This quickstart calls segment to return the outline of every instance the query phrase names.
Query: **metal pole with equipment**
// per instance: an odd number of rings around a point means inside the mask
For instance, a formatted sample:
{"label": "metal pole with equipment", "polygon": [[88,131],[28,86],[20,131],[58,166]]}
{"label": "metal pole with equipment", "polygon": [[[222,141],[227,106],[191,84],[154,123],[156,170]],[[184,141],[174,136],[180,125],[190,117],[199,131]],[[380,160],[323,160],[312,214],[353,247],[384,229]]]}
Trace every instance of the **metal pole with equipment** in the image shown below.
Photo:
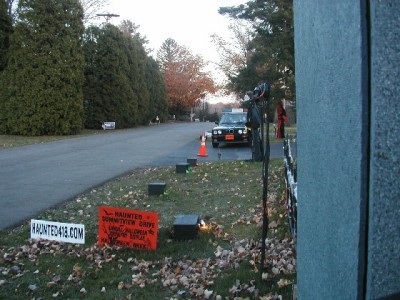
{"label": "metal pole with equipment", "polygon": [[262,180],[263,184],[262,201],[262,213],[263,217],[262,234],[261,257],[261,270],[264,269],[266,242],[265,242],[268,230],[268,208],[267,204],[268,194],[268,179],[270,152],[269,129],[269,124],[267,114],[269,110],[270,83],[263,83],[257,86],[256,86],[253,92],[247,92],[243,106],[248,109],[247,126],[251,127],[252,135],[252,139],[251,143],[252,149],[252,161],[263,161],[262,170]]}
{"label": "metal pole with equipment", "polygon": [[269,168],[270,152],[269,129],[269,124],[267,115],[269,110],[269,103],[270,85],[267,83],[262,83],[254,89],[254,96],[255,102],[258,102],[261,108],[261,140],[263,152],[262,162],[263,160],[262,175],[263,186],[262,201],[262,209],[263,219],[262,234],[261,257],[261,261],[260,266],[261,272],[264,268],[266,245],[266,240],[268,229],[268,207],[267,203],[268,195],[268,178]]}

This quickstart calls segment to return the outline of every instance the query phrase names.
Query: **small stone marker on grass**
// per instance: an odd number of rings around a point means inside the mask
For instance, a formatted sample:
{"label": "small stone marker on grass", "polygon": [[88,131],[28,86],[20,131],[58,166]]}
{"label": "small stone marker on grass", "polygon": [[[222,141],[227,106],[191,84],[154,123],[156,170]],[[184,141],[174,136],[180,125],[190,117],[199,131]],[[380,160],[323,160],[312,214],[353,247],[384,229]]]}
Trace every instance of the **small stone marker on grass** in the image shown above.
{"label": "small stone marker on grass", "polygon": [[197,158],[187,158],[187,163],[191,166],[189,167],[193,167],[197,166]]}
{"label": "small stone marker on grass", "polygon": [[188,173],[189,171],[189,163],[178,163],[180,164],[176,164],[176,173]]}
{"label": "small stone marker on grass", "polygon": [[165,193],[166,189],[166,183],[162,182],[154,182],[148,184],[148,194],[149,196],[156,195],[161,195]]}
{"label": "small stone marker on grass", "polygon": [[183,215],[181,214],[176,216],[175,220],[173,225],[174,239],[181,240],[192,239],[198,236],[200,224],[200,217],[197,215]]}

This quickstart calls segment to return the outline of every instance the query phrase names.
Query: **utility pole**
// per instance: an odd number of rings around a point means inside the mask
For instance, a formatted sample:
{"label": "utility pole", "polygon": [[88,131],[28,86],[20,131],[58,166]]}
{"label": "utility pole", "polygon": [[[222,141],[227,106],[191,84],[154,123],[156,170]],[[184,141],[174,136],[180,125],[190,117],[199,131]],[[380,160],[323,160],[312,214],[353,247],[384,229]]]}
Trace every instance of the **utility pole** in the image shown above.
{"label": "utility pole", "polygon": [[120,17],[120,15],[116,14],[106,13],[102,13],[100,14],[96,14],[96,16],[101,17],[105,17],[106,22],[108,23],[111,18],[116,17]]}

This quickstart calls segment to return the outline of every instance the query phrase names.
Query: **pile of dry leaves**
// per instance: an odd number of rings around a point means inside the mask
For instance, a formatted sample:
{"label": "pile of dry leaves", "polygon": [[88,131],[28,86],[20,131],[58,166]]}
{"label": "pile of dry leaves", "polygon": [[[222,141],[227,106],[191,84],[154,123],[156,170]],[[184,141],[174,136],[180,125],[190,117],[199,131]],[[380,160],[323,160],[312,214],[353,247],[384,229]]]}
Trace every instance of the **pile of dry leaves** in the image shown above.
{"label": "pile of dry leaves", "polygon": [[[131,272],[131,280],[118,283],[117,289],[130,289],[135,286],[144,287],[149,285],[160,284],[164,287],[172,290],[178,296],[184,296],[199,299],[223,299],[218,295],[214,295],[213,289],[214,281],[225,269],[237,269],[244,260],[254,267],[254,272],[259,272],[260,242],[246,239],[240,240],[230,239],[230,249],[223,248],[215,243],[214,257],[192,260],[185,257],[175,261],[170,257],[155,261],[138,260],[134,258],[122,259],[119,255],[120,248],[114,247],[99,247],[95,245],[89,248],[84,248],[77,245],[65,244],[53,241],[31,240],[29,244],[16,248],[4,249],[3,265],[11,266],[6,268],[2,266],[0,270],[3,275],[9,275],[9,279],[23,276],[30,270],[25,270],[24,265],[18,263],[23,259],[28,259],[33,262],[43,254],[64,255],[77,258],[84,258],[92,263],[93,267],[99,269],[106,268],[111,261],[121,267],[128,264]],[[266,257],[265,266],[271,271],[262,273],[262,280],[271,280],[281,274],[289,274],[295,272],[296,261],[292,241],[288,239],[267,239],[266,244]],[[259,299],[280,299],[280,295],[260,295],[254,281],[246,282],[237,281],[229,290],[230,299],[234,299],[244,291]],[[85,272],[79,264],[75,264],[66,280],[78,284],[85,276]],[[212,222],[209,229],[216,235],[226,237],[222,226]],[[62,285],[60,275],[56,275],[47,283],[47,287]],[[277,284],[282,287],[292,284],[289,280],[280,279]],[[33,291],[38,287],[32,283],[28,288]],[[88,292],[83,286],[80,291],[83,295]],[[101,291],[106,294],[108,287],[103,287]],[[7,284],[7,280],[1,280],[0,285]],[[53,293],[53,297],[57,297],[60,293]],[[40,272],[36,270],[32,272]]]}

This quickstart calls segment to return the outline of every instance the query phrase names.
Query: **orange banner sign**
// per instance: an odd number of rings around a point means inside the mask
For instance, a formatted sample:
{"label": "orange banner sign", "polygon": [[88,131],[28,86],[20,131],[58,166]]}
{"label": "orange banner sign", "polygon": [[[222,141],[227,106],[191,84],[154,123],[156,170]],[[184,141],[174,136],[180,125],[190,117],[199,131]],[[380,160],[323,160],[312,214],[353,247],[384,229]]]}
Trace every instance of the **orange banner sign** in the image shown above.
{"label": "orange banner sign", "polygon": [[147,250],[155,250],[157,246],[158,226],[158,214],[153,212],[149,212],[101,206],[99,207],[98,242],[101,247],[106,244],[124,247],[129,247],[134,249]]}

